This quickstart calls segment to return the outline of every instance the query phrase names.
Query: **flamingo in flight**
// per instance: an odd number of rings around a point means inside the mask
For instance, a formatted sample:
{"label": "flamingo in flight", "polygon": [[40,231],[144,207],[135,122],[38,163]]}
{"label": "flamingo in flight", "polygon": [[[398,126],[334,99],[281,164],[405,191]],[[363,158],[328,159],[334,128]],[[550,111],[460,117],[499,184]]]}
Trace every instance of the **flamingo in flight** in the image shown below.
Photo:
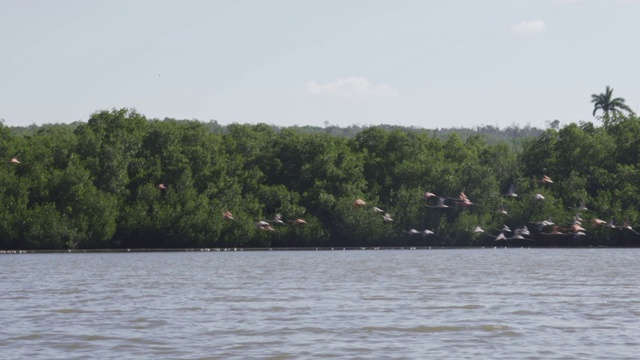
{"label": "flamingo in flight", "polygon": [[594,228],[594,229],[607,224],[607,222],[601,219],[595,218],[594,217],[591,221],[592,228]]}
{"label": "flamingo in flight", "polygon": [[514,230],[514,234],[510,237],[509,236],[508,240],[524,240],[533,241],[533,239],[527,238],[523,236],[529,236],[530,232],[526,226],[521,227],[523,228],[518,228]]}
{"label": "flamingo in flight", "polygon": [[517,228],[514,232],[518,234],[526,235],[530,235],[530,232],[526,225],[520,228]]}
{"label": "flamingo in flight", "polygon": [[292,225],[303,225],[308,223],[305,220],[298,218],[296,219],[292,221],[291,220]]}
{"label": "flamingo in flight", "polygon": [[505,207],[504,206],[500,206],[500,207],[497,211],[498,213],[502,215],[509,216],[507,211]]}
{"label": "flamingo in flight", "polygon": [[570,208],[581,211],[589,211],[589,210],[584,202],[582,202],[576,207],[570,207]]}
{"label": "flamingo in flight", "polygon": [[541,232],[541,234],[548,235],[568,235],[564,233],[561,230],[560,226],[556,225],[554,225],[551,231],[552,232]]}
{"label": "flamingo in flight", "polygon": [[587,236],[587,234],[585,232],[579,231],[578,232],[571,234],[573,239],[575,239],[582,236]]}
{"label": "flamingo in flight", "polygon": [[360,199],[356,199],[354,202],[353,207],[357,209],[367,204],[364,200]]}
{"label": "flamingo in flight", "polygon": [[255,225],[256,229],[266,231],[275,231],[275,229],[267,222],[262,220],[255,223]]}
{"label": "flamingo in flight", "polygon": [[279,213],[275,214],[275,215],[273,220],[266,221],[272,223],[276,223],[286,225],[282,219],[282,215]]}
{"label": "flamingo in flight", "polygon": [[433,232],[433,231],[426,229],[422,231],[421,234],[424,237],[429,236],[431,235],[436,236],[438,235]]}
{"label": "flamingo in flight", "polygon": [[578,213],[574,215],[574,223],[578,223],[581,224],[582,220],[583,222],[584,220],[582,217],[580,213]]}
{"label": "flamingo in flight", "polygon": [[621,229],[625,229],[630,231],[638,235],[640,235],[637,231],[632,228],[629,222],[630,221],[625,220],[622,226],[620,226]]}
{"label": "flamingo in flight", "polygon": [[229,211],[225,211],[223,214],[223,218],[226,220],[235,220],[235,218],[234,218],[232,213]]}
{"label": "flamingo in flight", "polygon": [[421,235],[424,237],[432,235],[437,236],[433,231],[426,229],[422,231],[419,231],[415,229],[411,229],[407,231],[403,231],[404,233],[408,233],[410,235]]}
{"label": "flamingo in flight", "polygon": [[488,235],[495,238],[494,242],[495,241],[504,241],[508,242],[508,240],[504,233],[502,231],[500,234],[496,236],[492,235]]}
{"label": "flamingo in flight", "polygon": [[425,200],[429,200],[427,199],[434,197],[438,197],[433,193],[429,192],[425,192],[423,196],[424,201]]}
{"label": "flamingo in flight", "polygon": [[458,199],[452,199],[454,200],[459,204],[465,207],[467,207],[475,205],[474,203],[470,201],[464,192],[461,192]]}
{"label": "flamingo in flight", "polygon": [[548,176],[547,175],[543,175],[543,176],[540,181],[544,184],[549,184],[553,183],[552,179]]}
{"label": "flamingo in flight", "polygon": [[537,222],[531,222],[538,225],[538,230],[541,231],[544,227],[551,226],[555,225],[551,219],[550,217],[549,219]]}
{"label": "flamingo in flight", "polygon": [[440,208],[448,208],[451,206],[449,206],[445,204],[444,205],[445,199],[446,201],[445,197],[439,197],[438,203],[435,205],[426,205],[427,207]]}
{"label": "flamingo in flight", "polygon": [[574,223],[568,228],[564,230],[569,230],[574,233],[576,233],[586,231],[586,229],[582,227],[579,223]]}
{"label": "flamingo in flight", "polygon": [[507,193],[501,195],[504,196],[510,197],[514,198],[517,198],[519,194],[515,193],[515,185],[513,184],[511,184],[509,189]]}

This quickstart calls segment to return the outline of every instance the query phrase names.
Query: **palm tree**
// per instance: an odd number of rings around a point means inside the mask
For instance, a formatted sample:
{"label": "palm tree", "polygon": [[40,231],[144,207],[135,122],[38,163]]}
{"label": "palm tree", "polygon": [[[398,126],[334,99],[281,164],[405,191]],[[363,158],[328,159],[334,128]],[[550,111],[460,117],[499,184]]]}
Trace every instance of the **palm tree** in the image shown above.
{"label": "palm tree", "polygon": [[595,116],[598,110],[602,110],[604,114],[603,119],[606,124],[609,120],[610,112],[614,115],[621,115],[623,110],[632,114],[635,114],[630,107],[625,104],[625,98],[612,98],[612,93],[613,89],[606,85],[606,89],[605,93],[597,94],[592,94],[592,99],[591,101],[594,105],[593,116]]}

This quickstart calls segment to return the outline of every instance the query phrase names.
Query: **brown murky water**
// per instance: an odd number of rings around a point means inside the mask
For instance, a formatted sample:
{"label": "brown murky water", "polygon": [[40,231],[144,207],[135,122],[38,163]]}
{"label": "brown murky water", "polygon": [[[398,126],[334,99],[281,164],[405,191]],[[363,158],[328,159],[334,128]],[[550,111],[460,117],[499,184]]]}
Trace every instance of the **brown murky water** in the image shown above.
{"label": "brown murky water", "polygon": [[640,249],[480,249],[472,250],[392,250],[151,253],[21,254],[0,256],[0,359],[207,359],[256,358],[287,359],[328,357],[333,358],[574,359],[579,358],[636,359],[640,348]]}

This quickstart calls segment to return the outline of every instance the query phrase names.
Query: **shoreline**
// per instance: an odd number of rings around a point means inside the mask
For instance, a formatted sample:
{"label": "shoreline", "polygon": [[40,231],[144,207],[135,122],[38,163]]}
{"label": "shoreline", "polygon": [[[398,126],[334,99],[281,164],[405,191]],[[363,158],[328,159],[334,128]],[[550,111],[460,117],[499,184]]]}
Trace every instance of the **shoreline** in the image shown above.
{"label": "shoreline", "polygon": [[555,247],[493,246],[462,246],[458,247],[454,246],[423,246],[405,247],[400,246],[396,247],[297,247],[275,248],[173,248],[147,248],[105,249],[83,249],[51,250],[0,250],[0,255],[27,254],[48,254],[73,253],[77,254],[82,253],[134,253],[165,252],[241,252],[246,251],[253,252],[276,251],[330,251],[397,250],[458,250],[481,249],[586,249],[633,249],[638,247],[620,247],[598,246],[566,247]]}

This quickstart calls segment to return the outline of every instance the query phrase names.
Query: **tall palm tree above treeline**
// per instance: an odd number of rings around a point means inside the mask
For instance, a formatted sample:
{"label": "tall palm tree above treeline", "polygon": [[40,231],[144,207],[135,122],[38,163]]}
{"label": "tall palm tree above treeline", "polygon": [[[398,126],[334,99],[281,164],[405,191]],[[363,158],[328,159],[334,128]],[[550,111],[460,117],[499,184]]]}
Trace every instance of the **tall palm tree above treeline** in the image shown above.
{"label": "tall palm tree above treeline", "polygon": [[602,110],[603,114],[602,119],[606,126],[609,123],[611,114],[612,115],[616,116],[623,115],[623,111],[634,114],[633,110],[629,106],[625,104],[625,99],[620,97],[614,99],[612,95],[613,90],[610,86],[606,86],[606,89],[604,93],[596,94],[592,94],[591,102],[594,104],[593,116],[595,117],[598,110]]}

